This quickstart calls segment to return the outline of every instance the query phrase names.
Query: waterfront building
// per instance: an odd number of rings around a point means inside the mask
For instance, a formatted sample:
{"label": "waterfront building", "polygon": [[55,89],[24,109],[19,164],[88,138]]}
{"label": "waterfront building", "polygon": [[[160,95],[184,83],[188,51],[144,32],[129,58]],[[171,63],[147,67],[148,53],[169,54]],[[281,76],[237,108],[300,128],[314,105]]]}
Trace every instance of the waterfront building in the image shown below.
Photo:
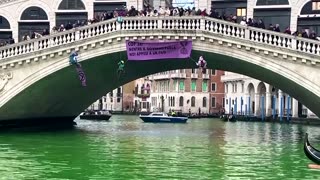
{"label": "waterfront building", "polygon": [[218,113],[219,114],[223,112],[225,107],[225,95],[224,84],[221,80],[221,78],[224,74],[224,71],[211,69],[213,70],[209,70],[210,74],[210,86],[209,90],[210,92],[209,96],[210,96],[209,102],[210,110],[209,108],[209,113],[212,114]]}
{"label": "waterfront building", "polygon": [[121,112],[124,111],[129,112],[134,110],[134,103],[133,105],[134,99],[135,81],[133,81],[126,84],[115,89],[99,99],[91,105],[88,109],[97,110],[105,110]]}
{"label": "waterfront building", "polygon": [[148,75],[147,77],[140,78],[136,80],[135,81],[134,100],[134,107],[135,112],[150,112],[150,108],[151,100],[150,96],[151,90],[151,82]]}
{"label": "waterfront building", "polygon": [[102,109],[111,111],[122,112],[150,112],[150,95],[151,83],[147,75],[147,77],[137,79],[115,89],[111,92],[108,93],[104,96],[92,104],[88,109],[96,109],[94,110]]}
{"label": "waterfront building", "polygon": [[[313,118],[317,116],[313,113],[298,101],[279,89],[259,80],[254,79],[250,77],[230,72],[225,72],[225,75],[221,78],[224,83],[225,87],[225,110],[226,114],[251,115],[261,117],[262,115],[267,116],[271,116],[273,113],[278,115],[282,114],[284,117],[288,113],[292,115],[292,117],[308,117]],[[272,112],[274,108],[275,112]]]}
{"label": "waterfront building", "polygon": [[211,3],[211,8],[221,15],[236,17],[238,23],[244,16],[247,19],[252,18],[257,21],[261,19],[264,23],[267,30],[270,26],[271,23],[274,27],[278,23],[280,27],[280,32],[284,32],[288,26],[292,33],[298,31],[303,32],[308,28],[307,33],[311,33],[314,30],[316,34],[320,34],[320,2],[313,0],[212,0]]}
{"label": "waterfront building", "polygon": [[[221,74],[219,71],[212,73],[210,69],[203,73],[198,69],[183,69],[179,70],[175,70],[158,73],[150,76],[151,81],[152,79],[151,98],[151,111],[160,111],[169,112],[173,110],[177,112],[197,114],[199,113],[214,113],[219,112],[223,103],[222,102],[223,97],[220,86],[221,86],[220,82],[214,80],[218,79]],[[210,77],[214,76],[214,78]]]}

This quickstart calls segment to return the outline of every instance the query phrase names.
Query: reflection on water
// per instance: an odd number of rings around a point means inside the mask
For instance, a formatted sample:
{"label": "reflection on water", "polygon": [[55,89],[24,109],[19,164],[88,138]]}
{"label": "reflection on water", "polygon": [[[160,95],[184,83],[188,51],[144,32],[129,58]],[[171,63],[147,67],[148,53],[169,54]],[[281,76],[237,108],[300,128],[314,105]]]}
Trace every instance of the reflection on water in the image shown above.
{"label": "reflection on water", "polygon": [[113,116],[109,122],[88,121],[78,120],[78,125],[75,129],[53,132],[12,132],[0,133],[0,179],[240,179],[320,179],[320,171],[313,171],[306,168],[309,162],[303,153],[303,139],[305,131],[310,133],[310,139],[316,147],[320,141],[320,131],[318,127],[281,124],[238,122],[234,123],[229,122],[225,123],[217,119],[189,120],[188,124],[152,124],[142,123],[137,116]]}

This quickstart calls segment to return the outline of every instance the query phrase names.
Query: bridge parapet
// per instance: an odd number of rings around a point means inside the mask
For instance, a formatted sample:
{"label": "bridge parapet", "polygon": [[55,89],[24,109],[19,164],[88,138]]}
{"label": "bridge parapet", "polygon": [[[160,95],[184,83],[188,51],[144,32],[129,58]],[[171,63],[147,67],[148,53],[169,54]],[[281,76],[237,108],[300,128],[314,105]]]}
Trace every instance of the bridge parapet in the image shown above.
{"label": "bridge parapet", "polygon": [[186,31],[200,31],[205,34],[209,32],[211,36],[220,35],[227,37],[233,38],[234,40],[238,39],[247,40],[247,42],[253,42],[258,43],[261,45],[269,45],[275,47],[289,49],[316,56],[316,58],[320,57],[320,42],[318,41],[307,39],[276,32],[242,25],[221,20],[208,17],[197,16],[187,17],[124,17],[120,23],[115,19],[109,20],[79,28],[74,29],[67,31],[54,34],[37,39],[21,42],[6,46],[0,48],[0,59],[3,62],[15,57],[63,45],[73,43],[73,42],[107,34],[111,34],[114,32],[140,31],[141,34],[144,31],[164,30],[177,31],[182,34]]}

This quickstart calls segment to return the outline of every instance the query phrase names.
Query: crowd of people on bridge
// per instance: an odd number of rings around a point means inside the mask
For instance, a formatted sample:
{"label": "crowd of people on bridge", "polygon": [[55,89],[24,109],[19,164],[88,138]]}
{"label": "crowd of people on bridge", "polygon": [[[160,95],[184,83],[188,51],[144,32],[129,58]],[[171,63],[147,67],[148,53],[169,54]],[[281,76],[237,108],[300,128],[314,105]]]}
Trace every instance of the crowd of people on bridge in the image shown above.
{"label": "crowd of people on bridge", "polygon": [[[270,24],[267,28],[261,18],[257,20],[250,18],[247,21],[246,17],[238,17],[232,14],[228,15],[224,13],[221,14],[214,9],[207,13],[207,9],[202,9],[204,10],[193,8],[185,8],[187,9],[176,7],[177,8],[161,7],[161,6],[157,9],[146,7],[142,10],[138,11],[133,5],[130,9],[125,8],[121,9],[117,9],[117,8],[113,11],[108,11],[97,13],[95,14],[94,19],[84,20],[78,20],[74,22],[69,22],[65,24],[61,24],[53,27],[49,33],[49,29],[43,29],[42,32],[32,32],[30,37],[28,33],[23,35],[21,40],[24,41],[37,38],[51,34],[53,34],[64,31],[79,27],[88,25],[110,19],[120,17],[118,16],[125,17],[144,16],[148,17],[169,16],[207,16],[235,23],[239,23],[243,25],[265,29],[273,31],[280,32],[306,38],[317,39],[316,32],[309,29],[306,29],[292,33],[289,27],[282,31],[279,24]],[[0,47],[1,46],[14,43],[14,40],[11,36],[10,38],[0,43]]]}

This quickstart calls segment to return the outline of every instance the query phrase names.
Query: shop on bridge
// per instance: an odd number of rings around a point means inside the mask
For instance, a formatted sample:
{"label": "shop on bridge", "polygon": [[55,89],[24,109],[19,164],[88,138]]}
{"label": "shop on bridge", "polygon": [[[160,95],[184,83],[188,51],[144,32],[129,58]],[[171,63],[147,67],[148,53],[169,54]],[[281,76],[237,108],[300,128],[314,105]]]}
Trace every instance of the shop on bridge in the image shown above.
{"label": "shop on bridge", "polygon": [[284,32],[287,27],[290,27],[291,7],[288,0],[257,0],[256,6],[254,9],[253,17],[257,22],[260,18],[264,23],[267,30],[271,24],[274,26],[279,23],[281,33],[282,32]]}
{"label": "shop on bridge", "polygon": [[28,37],[31,38],[34,36],[34,32],[41,34],[42,34],[44,30],[50,30],[50,24],[49,22],[47,13],[41,8],[36,6],[32,6],[24,10],[22,14],[18,23],[18,27],[19,41],[23,40],[23,39],[27,40],[26,36],[30,36]]}
{"label": "shop on bridge", "polygon": [[0,46],[4,43],[8,41],[9,38],[12,37],[12,32],[11,27],[9,22],[5,17],[1,16],[0,17]]}
{"label": "shop on bridge", "polygon": [[311,33],[313,30],[318,36],[320,33],[320,0],[316,1],[315,0],[313,1],[308,2],[302,7],[299,17],[298,15],[298,19],[297,28],[299,32],[303,32],[305,29],[309,29],[309,33]]}
{"label": "shop on bridge", "polygon": [[94,4],[94,17],[100,17],[105,13],[107,13],[108,16],[113,16],[114,11],[117,11],[118,13],[125,12],[126,6],[126,2],[124,1],[109,2],[103,1],[96,1]]}
{"label": "shop on bridge", "polygon": [[237,17],[237,21],[240,22],[242,18],[247,16],[247,0],[233,0],[217,1],[215,0],[210,2],[213,4],[211,8],[221,16],[226,15],[224,16],[236,15]]}
{"label": "shop on bridge", "polygon": [[[71,25],[78,23],[79,26],[87,22],[88,18],[88,13],[86,9],[85,5],[82,0],[64,0],[59,4],[58,9],[56,12],[56,26],[59,27],[63,24],[66,28],[68,24]],[[73,27],[68,27],[71,28]]]}

